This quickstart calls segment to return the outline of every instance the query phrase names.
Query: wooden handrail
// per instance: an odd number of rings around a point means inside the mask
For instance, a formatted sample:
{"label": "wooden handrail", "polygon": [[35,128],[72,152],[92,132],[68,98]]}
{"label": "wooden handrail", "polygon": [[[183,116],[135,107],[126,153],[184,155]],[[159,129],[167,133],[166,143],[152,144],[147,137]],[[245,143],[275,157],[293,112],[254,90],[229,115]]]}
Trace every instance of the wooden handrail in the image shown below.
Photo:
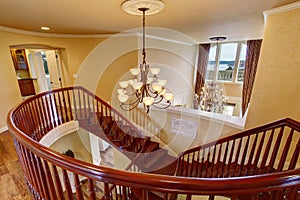
{"label": "wooden handrail", "polygon": [[[134,194],[134,189],[147,191],[145,199],[148,199],[147,195],[153,191],[165,193],[163,199],[169,199],[180,194],[190,194],[185,198],[189,199],[193,195],[218,195],[231,196],[234,200],[238,195],[251,194],[254,199],[258,199],[261,193],[273,191],[276,199],[293,199],[300,198],[298,192],[300,188],[300,169],[298,168],[266,174],[260,174],[253,176],[218,178],[208,178],[190,177],[170,176],[118,170],[102,166],[98,166],[62,155],[40,144],[38,141],[52,129],[72,120],[90,119],[89,113],[90,109],[95,113],[104,112],[104,116],[111,116],[132,128],[141,137],[140,133],[129,120],[123,117],[120,113],[98,97],[81,86],[76,86],[42,93],[28,99],[10,111],[7,121],[8,127],[13,136],[18,156],[28,185],[33,194],[36,199],[51,199],[70,198],[72,192],[76,193],[77,199],[81,199],[84,186],[89,192],[85,194],[90,199],[95,199],[104,197],[107,199],[119,199],[120,196],[124,199]],[[275,128],[287,126],[296,131],[300,130],[299,123],[291,119],[285,119],[222,139],[214,143],[203,145],[200,149],[212,146],[216,144],[221,144],[237,138],[246,137],[257,132],[263,132]],[[104,184],[102,196],[97,198],[98,192],[95,192],[99,184]],[[88,180],[86,186],[78,180],[78,176],[81,176]],[[113,193],[109,188],[115,185],[122,190]],[[293,159],[298,163],[299,151],[297,151]],[[181,157],[196,150],[197,148],[182,153]],[[70,173],[74,175],[74,186],[71,182]],[[72,190],[73,186],[77,190]],[[300,145],[298,141],[298,150]]]}

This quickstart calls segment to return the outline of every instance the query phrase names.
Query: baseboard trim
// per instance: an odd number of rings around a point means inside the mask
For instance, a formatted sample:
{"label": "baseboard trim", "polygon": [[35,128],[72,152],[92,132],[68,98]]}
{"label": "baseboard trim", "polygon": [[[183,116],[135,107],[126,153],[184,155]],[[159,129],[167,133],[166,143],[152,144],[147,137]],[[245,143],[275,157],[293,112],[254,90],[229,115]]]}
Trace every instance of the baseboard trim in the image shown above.
{"label": "baseboard trim", "polygon": [[8,127],[6,126],[2,126],[4,127],[0,127],[0,133],[2,133],[8,130]]}

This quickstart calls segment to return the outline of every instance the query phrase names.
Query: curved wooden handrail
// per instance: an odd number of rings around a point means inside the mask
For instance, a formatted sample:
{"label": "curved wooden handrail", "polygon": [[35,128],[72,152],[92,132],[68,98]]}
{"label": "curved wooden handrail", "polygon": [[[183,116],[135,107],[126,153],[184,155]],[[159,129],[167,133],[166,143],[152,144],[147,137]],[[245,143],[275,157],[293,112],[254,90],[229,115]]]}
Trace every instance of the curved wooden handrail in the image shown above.
{"label": "curved wooden handrail", "polygon": [[[239,194],[255,194],[253,199],[259,199],[259,193],[270,191],[277,191],[285,194],[278,197],[282,199],[287,196],[289,198],[300,198],[298,193],[300,186],[300,169],[295,169],[269,174],[261,174],[254,176],[219,178],[202,178],[171,176],[125,171],[110,168],[102,166],[98,166],[82,161],[67,157],[48,148],[39,143],[40,138],[55,126],[61,125],[52,121],[54,118],[42,116],[35,116],[37,113],[25,109],[27,105],[33,104],[34,101],[40,101],[48,95],[53,95],[57,93],[69,92],[77,90],[93,97],[96,102],[100,102],[103,106],[116,115],[118,119],[131,126],[133,126],[130,121],[123,117],[120,113],[98,97],[84,88],[79,86],[75,86],[42,93],[28,99],[23,102],[15,108],[11,110],[7,119],[7,125],[14,139],[16,148],[23,171],[29,188],[34,195],[35,199],[56,199],[63,198],[67,199],[71,197],[71,193],[75,193],[76,199],[86,199],[82,194],[84,184],[78,181],[78,177],[81,176],[88,180],[88,192],[87,194],[89,199],[97,199],[95,189],[95,185],[100,183],[104,185],[104,191],[102,195],[107,199],[128,198],[133,195],[135,189],[146,191],[141,199],[147,199],[150,192],[154,191],[163,193],[163,199],[173,199],[174,195],[183,194],[188,194],[185,199],[190,199],[192,195],[221,195],[230,196],[235,200]],[[284,123],[289,123],[295,130],[300,131],[299,123],[290,119],[285,119],[251,130],[258,131]],[[65,174],[65,171],[74,175],[75,185],[71,185],[70,180]],[[56,109],[66,109],[66,114],[73,108],[57,105]],[[28,116],[27,120],[31,121],[30,117],[36,118],[31,123],[22,120],[21,116]],[[120,189],[111,194],[109,187],[113,185]],[[64,178],[58,178],[57,169],[62,172]],[[35,105],[36,112],[43,110],[45,108],[39,108]],[[237,136],[231,136],[220,141],[224,141]],[[244,131],[240,135],[247,135],[249,131]],[[75,191],[70,191],[71,186],[75,186]],[[36,134],[27,130],[36,130]],[[69,121],[77,119],[70,117]],[[76,106],[69,104],[75,109]],[[47,105],[44,105],[46,110]]]}

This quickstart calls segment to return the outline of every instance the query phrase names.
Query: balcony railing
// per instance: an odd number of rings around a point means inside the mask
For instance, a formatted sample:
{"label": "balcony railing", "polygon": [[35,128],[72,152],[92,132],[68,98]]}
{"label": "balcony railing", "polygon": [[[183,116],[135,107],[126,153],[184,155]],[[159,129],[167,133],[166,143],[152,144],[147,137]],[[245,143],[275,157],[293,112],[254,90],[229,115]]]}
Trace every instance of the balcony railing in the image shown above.
{"label": "balcony railing", "polygon": [[[175,176],[162,175],[138,172],[142,166],[137,162],[144,151],[147,138],[116,110],[96,96],[82,87],[71,87],[51,91],[40,94],[26,100],[12,110],[7,119],[7,123],[14,140],[16,149],[26,182],[35,199],[75,199],[80,200],[87,199],[91,200],[102,199],[112,200],[117,199],[123,200],[127,199],[138,200],[151,199],[155,200],[166,199],[192,199],[200,195],[205,195],[211,199],[218,195],[228,197],[232,199],[268,199],[300,199],[300,171],[299,164],[300,142],[299,136],[300,124],[290,119],[281,120],[259,128],[240,133],[238,137],[246,137],[246,145],[238,145],[236,151],[228,149],[230,143],[239,143],[228,138],[214,144],[225,144],[215,148],[213,143],[201,147],[198,153],[194,153],[194,157],[186,157],[191,152],[186,152],[179,157]],[[127,146],[127,150],[134,151],[136,156],[131,158],[132,162],[125,171],[92,164],[65,156],[42,145],[38,142],[50,131],[56,127],[73,120],[90,123],[96,119],[99,123],[100,128],[107,127],[104,122],[109,119],[120,124],[132,133],[133,137],[124,137],[126,141],[119,141],[123,146],[127,140],[132,141],[138,147]],[[218,169],[217,172],[226,170],[222,167],[229,163],[225,158],[235,158],[235,163],[231,162],[232,166],[239,164],[247,169],[250,165],[248,157],[254,156],[257,162],[257,156],[256,152],[260,150],[260,145],[255,138],[261,138],[261,135],[251,138],[248,134],[272,131],[273,127],[280,127],[279,137],[273,140],[269,139],[267,143],[274,147],[285,137],[285,126],[290,131],[287,138],[288,143],[279,150],[283,152],[279,160],[279,165],[284,166],[283,156],[292,151],[292,162],[286,170],[272,171],[255,175],[243,172],[235,176],[196,176],[188,174],[193,167],[216,163],[212,169]],[[195,156],[203,153],[201,149],[206,151],[209,147],[215,152],[220,152],[207,157],[209,162],[200,162],[205,158],[198,156],[198,161]],[[247,152],[240,157],[236,152],[237,150]],[[278,161],[275,153],[271,160]],[[113,124],[103,131],[113,129]],[[198,174],[203,174],[198,167]],[[126,153],[121,147],[120,151]],[[296,142],[296,146],[290,145]],[[249,146],[250,152],[246,150]]]}

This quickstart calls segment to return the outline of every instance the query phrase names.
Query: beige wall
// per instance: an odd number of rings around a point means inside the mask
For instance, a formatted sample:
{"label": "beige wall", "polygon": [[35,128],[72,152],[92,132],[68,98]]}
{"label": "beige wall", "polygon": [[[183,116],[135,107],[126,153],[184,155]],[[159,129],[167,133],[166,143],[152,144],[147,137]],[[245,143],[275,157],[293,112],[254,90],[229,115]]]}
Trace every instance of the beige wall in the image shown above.
{"label": "beige wall", "polygon": [[251,127],[271,121],[286,117],[290,117],[300,121],[300,48],[300,41],[299,37],[300,29],[300,9],[296,9],[294,10],[269,16],[267,20],[263,40],[260,59],[259,63],[248,114],[246,125],[247,127]]}
{"label": "beige wall", "polygon": [[6,122],[6,117],[10,109],[14,106],[21,101],[21,95],[18,86],[17,77],[14,68],[9,49],[9,47],[13,45],[32,44],[39,44],[48,45],[53,47],[57,47],[65,49],[63,52],[66,64],[67,64],[69,75],[70,85],[73,81],[72,74],[75,74],[82,62],[89,53],[97,44],[104,39],[76,39],[54,38],[43,37],[33,36],[11,33],[0,31],[0,83],[1,87],[0,96],[0,132],[5,130]]}
{"label": "beige wall", "polygon": [[123,55],[117,59],[108,66],[101,77],[101,78],[97,87],[96,94],[103,99],[108,102],[112,102],[112,98],[116,98],[116,94],[114,94],[115,90],[114,89],[118,83],[120,79],[124,74],[124,73],[129,72],[130,68],[133,68],[138,65],[137,61],[138,53],[137,51],[133,51]]}

